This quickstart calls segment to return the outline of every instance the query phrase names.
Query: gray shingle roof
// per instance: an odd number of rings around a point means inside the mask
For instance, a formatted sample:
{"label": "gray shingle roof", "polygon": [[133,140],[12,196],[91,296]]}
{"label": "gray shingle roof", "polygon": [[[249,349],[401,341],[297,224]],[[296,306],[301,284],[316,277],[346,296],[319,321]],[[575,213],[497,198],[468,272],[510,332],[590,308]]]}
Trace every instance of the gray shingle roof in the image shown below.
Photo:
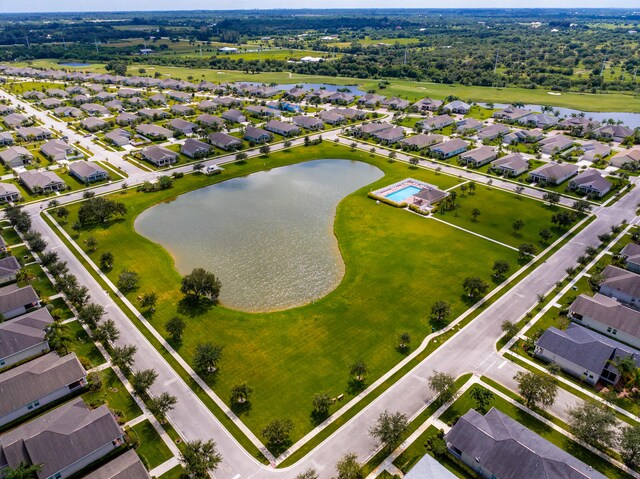
{"label": "gray shingle roof", "polygon": [[123,433],[106,405],[90,410],[80,397],[5,434],[0,437],[0,468],[4,465],[16,468],[20,463],[44,465],[37,477],[47,478],[106,445],[122,437]]}
{"label": "gray shingle roof", "polygon": [[0,417],[21,408],[30,403],[84,378],[86,373],[75,354],[72,353],[60,358],[57,353],[52,352],[16,367],[0,375],[0,395],[3,399],[0,403]]}
{"label": "gray shingle roof", "polygon": [[0,313],[5,313],[22,306],[39,302],[39,298],[32,286],[19,287],[15,284],[0,288]]}
{"label": "gray shingle roof", "polygon": [[114,459],[98,469],[84,477],[84,479],[150,479],[151,477],[147,471],[134,450],[128,450],[128,451]]}
{"label": "gray shingle roof", "polygon": [[46,308],[42,308],[26,314],[8,321],[0,322],[0,359],[7,357],[25,350],[43,342],[45,339],[45,328],[48,328],[54,321]]}
{"label": "gray shingle roof", "polygon": [[609,265],[601,272],[605,279],[601,284],[601,286],[605,286],[636,298],[640,296],[640,275],[612,265]]}
{"label": "gray shingle roof", "polygon": [[21,268],[21,266],[14,256],[9,256],[0,259],[0,278],[12,275],[17,273]]}
{"label": "gray shingle roof", "polygon": [[468,457],[475,458],[477,463],[501,479],[587,479],[606,479],[603,475],[546,440],[516,421],[493,408],[484,416],[472,409],[462,416],[445,437],[448,444],[465,453]]}
{"label": "gray shingle roof", "polygon": [[582,294],[576,298],[569,308],[571,312],[586,317],[590,318],[598,322],[627,333],[632,336],[640,338],[640,312],[625,306],[614,299],[598,293],[592,297]]}

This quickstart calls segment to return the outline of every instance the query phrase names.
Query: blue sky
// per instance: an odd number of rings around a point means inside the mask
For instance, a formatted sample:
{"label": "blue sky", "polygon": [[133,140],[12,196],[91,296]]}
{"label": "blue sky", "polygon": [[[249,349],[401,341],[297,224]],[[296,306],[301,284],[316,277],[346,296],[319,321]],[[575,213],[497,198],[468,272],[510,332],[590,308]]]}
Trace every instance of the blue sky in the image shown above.
{"label": "blue sky", "polygon": [[[86,0],[29,0],[25,2],[18,2],[11,0],[0,0],[0,12],[102,11],[161,10],[225,9],[290,8],[294,5],[290,0],[216,0],[187,0],[179,3],[174,0],[116,0],[91,2]],[[311,8],[386,8],[442,8],[443,4],[450,8],[515,8],[519,7],[534,8],[640,8],[640,0],[529,0],[525,2],[510,0],[490,0],[486,2],[480,2],[476,0],[449,0],[445,3],[441,0],[402,0],[391,5],[385,0],[308,0],[307,2],[294,4]]]}

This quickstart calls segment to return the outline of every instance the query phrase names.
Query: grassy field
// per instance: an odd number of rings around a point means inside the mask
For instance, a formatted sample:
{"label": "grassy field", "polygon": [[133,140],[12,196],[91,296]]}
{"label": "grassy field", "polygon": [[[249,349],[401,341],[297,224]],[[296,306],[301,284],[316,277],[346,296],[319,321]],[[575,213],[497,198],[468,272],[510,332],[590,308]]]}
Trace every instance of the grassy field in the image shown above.
{"label": "grassy field", "polygon": [[96,407],[102,404],[107,404],[110,409],[119,417],[119,421],[123,423],[129,421],[143,413],[112,369],[109,368],[99,372],[102,382],[102,386],[96,390],[83,393],[82,397],[91,407]]}
{"label": "grassy field", "polygon": [[[128,192],[115,194],[115,199],[124,201],[130,211],[125,220],[81,234],[77,244],[83,245],[85,236],[92,235],[98,240],[98,250],[91,255],[96,261],[105,250],[115,252],[115,268],[108,276],[114,281],[123,267],[140,272],[142,281],[139,291],[128,296],[135,302],[138,295],[148,291],[157,291],[160,301],[150,322],[163,334],[165,321],[176,313],[186,317],[188,324],[183,343],[174,345],[189,362],[197,344],[206,339],[225,346],[219,372],[208,380],[215,390],[226,401],[233,386],[245,380],[255,391],[251,408],[242,414],[243,421],[257,433],[274,417],[289,417],[296,423],[292,438],[297,439],[313,426],[311,401],[315,393],[326,392],[334,397],[344,392],[346,400],[358,391],[349,382],[349,364],[361,358],[370,366],[369,382],[403,358],[396,348],[396,337],[404,330],[409,331],[416,343],[431,330],[427,312],[434,301],[441,298],[451,300],[454,317],[470,306],[460,287],[465,276],[476,275],[489,279],[493,262],[500,258],[516,263],[518,254],[509,249],[475,237],[444,224],[422,218],[366,198],[366,191],[409,176],[425,180],[445,188],[455,185],[459,179],[418,169],[414,170],[401,163],[389,163],[386,159],[348,150],[340,146],[326,143],[318,147],[302,148],[272,155],[268,160],[251,160],[245,165],[228,165],[224,173],[216,178],[190,175],[175,182],[173,190],[151,194]],[[192,310],[180,301],[179,284],[180,278],[168,252],[133,232],[133,221],[140,212],[156,203],[173,198],[179,194],[217,181],[263,169],[312,159],[337,157],[372,162],[387,174],[382,180],[347,197],[339,205],[334,228],[346,266],[346,274],[340,286],[326,297],[310,305],[277,313],[261,314],[240,313],[220,306],[207,310]],[[504,205],[503,216],[507,222],[520,216],[523,204],[517,200]],[[69,234],[78,208],[74,206],[67,227]],[[314,374],[309,374],[308,364],[315,364]],[[400,299],[404,308],[399,312],[396,304]]]}
{"label": "grassy field", "polygon": [[[500,397],[494,396],[491,406],[499,410],[522,424],[553,444],[594,468],[609,478],[626,478],[630,477],[623,471],[604,460],[596,456],[586,449],[512,404]],[[476,407],[469,390],[458,398],[455,403],[439,418],[446,423],[451,423],[471,409]]]}
{"label": "grassy field", "polygon": [[[137,74],[137,68],[144,68],[149,75],[157,72],[164,76],[185,79],[191,77],[195,80],[205,79],[213,82],[252,81],[270,83],[327,83],[343,85],[357,85],[364,91],[373,90],[388,96],[398,96],[412,100],[427,97],[442,99],[453,94],[461,99],[481,102],[504,103],[519,102],[571,108],[587,111],[640,112],[640,96],[622,93],[583,94],[572,92],[565,92],[560,95],[549,95],[546,90],[519,88],[499,88],[458,85],[451,85],[391,79],[386,89],[379,89],[379,80],[365,80],[354,78],[304,75],[287,72],[272,72],[256,74],[249,74],[239,71],[224,71],[205,69],[192,69],[181,67],[169,67],[139,64],[131,67],[131,73]],[[61,67],[51,60],[36,60],[31,65],[55,68]],[[90,67],[77,68],[73,70],[104,72],[104,64],[95,64]],[[28,64],[16,62],[16,66]]]}
{"label": "grassy field", "polygon": [[98,366],[105,363],[105,359],[78,321],[67,323],[67,327],[72,338],[72,341],[69,350],[75,352],[82,364],[86,367],[90,368]]}
{"label": "grassy field", "polygon": [[148,419],[130,428],[134,436],[138,439],[139,444],[136,448],[137,453],[141,458],[144,465],[150,470],[169,460],[172,456],[171,452]]}

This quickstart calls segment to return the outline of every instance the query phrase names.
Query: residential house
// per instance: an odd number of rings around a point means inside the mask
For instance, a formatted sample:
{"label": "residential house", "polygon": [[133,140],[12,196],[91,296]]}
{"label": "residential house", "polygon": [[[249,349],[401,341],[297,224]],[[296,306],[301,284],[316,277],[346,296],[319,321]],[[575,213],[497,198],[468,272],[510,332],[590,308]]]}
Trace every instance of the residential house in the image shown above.
{"label": "residential house", "polygon": [[[0,259],[0,285],[3,285],[12,282],[16,281],[17,275],[22,268],[22,267],[14,256],[7,256]],[[6,243],[4,246],[4,251],[6,251]]]}
{"label": "residential house", "polygon": [[44,170],[40,171],[32,170],[22,172],[18,174],[19,180],[31,193],[36,194],[44,193],[44,194],[67,189],[66,183],[53,172]]}
{"label": "residential house", "polygon": [[94,103],[83,103],[80,108],[84,111],[91,116],[103,116],[109,114],[109,109],[105,106]]}
{"label": "residential house", "polygon": [[108,127],[108,123],[100,118],[93,117],[89,117],[82,120],[81,124],[84,129],[88,131],[93,132],[104,129]]}
{"label": "residential house", "polygon": [[383,130],[372,133],[372,136],[383,144],[390,145],[394,144],[404,139],[405,135],[404,129],[400,127],[394,127],[390,128],[387,128]]}
{"label": "residential house", "polygon": [[245,115],[240,111],[236,109],[230,109],[226,111],[221,114],[223,119],[233,123],[243,123],[247,121]]}
{"label": "residential house", "polygon": [[192,99],[192,95],[188,93],[176,91],[169,91],[168,93],[167,91],[167,96],[172,99],[183,103],[190,102]]}
{"label": "residential house", "polygon": [[459,476],[455,475],[447,469],[430,454],[426,454],[418,460],[404,476],[404,479],[455,479]]}
{"label": "residential house", "polygon": [[131,449],[126,452],[118,456],[96,470],[85,476],[84,479],[152,479],[134,449]]}
{"label": "residential house", "polygon": [[331,125],[335,125],[340,124],[346,122],[346,118],[342,115],[334,111],[325,111],[320,111],[319,116],[322,121]]}
{"label": "residential house", "polygon": [[618,167],[618,168],[622,167],[626,164],[632,164],[640,161],[640,147],[635,147],[630,149],[624,150],[618,153],[611,158],[609,162],[610,166]]}
{"label": "residential house", "polygon": [[435,111],[439,109],[443,105],[443,101],[425,98],[418,101],[412,105],[412,109],[420,112],[431,111]]}
{"label": "residential house", "polygon": [[0,313],[5,320],[14,318],[24,314],[30,310],[40,306],[40,299],[31,285],[20,287],[15,284],[13,284],[0,288]]}
{"label": "residential house", "polygon": [[197,125],[193,123],[179,118],[175,118],[170,120],[167,124],[169,128],[180,134],[187,135],[192,134],[197,127]]}
{"label": "residential house", "polygon": [[579,149],[584,152],[580,159],[593,162],[599,159],[603,159],[611,154],[611,148],[608,144],[602,143],[598,141],[586,141],[579,145]]}
{"label": "residential house", "polygon": [[296,101],[298,101],[302,99],[306,96],[307,92],[302,88],[299,88],[295,87],[290,90],[286,92],[284,96],[292,99]]}
{"label": "residential house", "polygon": [[30,151],[25,148],[21,146],[14,146],[0,152],[0,161],[6,166],[13,168],[24,166],[25,164],[30,163],[34,161],[34,155]]}
{"label": "residential house", "polygon": [[273,87],[267,86],[259,86],[252,91],[251,94],[259,98],[270,98],[279,94],[279,90]]}
{"label": "residential house", "polygon": [[142,159],[147,161],[158,167],[163,167],[168,166],[176,162],[178,157],[178,153],[163,147],[155,145],[151,145],[143,149],[141,152]]}
{"label": "residential house", "polygon": [[472,106],[467,103],[460,100],[455,100],[443,106],[443,111],[455,114],[460,114],[465,115],[469,113]]}
{"label": "residential house", "polygon": [[106,170],[94,162],[86,161],[83,160],[70,163],[69,166],[69,173],[80,181],[86,184],[110,179],[109,175]]}
{"label": "residential house", "polygon": [[46,96],[43,92],[31,90],[23,93],[23,97],[26,99],[31,99],[40,100],[45,98]]}
{"label": "residential house", "polygon": [[224,128],[225,124],[224,120],[220,117],[208,114],[201,114],[196,118],[196,122],[203,127],[212,128],[220,130]]}
{"label": "residential house", "polygon": [[493,140],[501,136],[507,135],[510,131],[508,127],[502,124],[495,123],[495,124],[488,125],[480,128],[477,133],[478,139],[482,141],[486,140],[489,141]]}
{"label": "residential house", "polygon": [[31,121],[27,117],[21,114],[16,113],[12,113],[3,117],[3,122],[7,127],[15,129],[21,126],[28,125]]}
{"label": "residential house", "polygon": [[294,124],[301,128],[308,130],[316,131],[323,129],[324,125],[323,121],[319,118],[300,115],[299,116],[295,116],[292,120]]}
{"label": "residential house", "polygon": [[46,308],[41,308],[11,320],[0,322],[0,369],[6,368],[15,364],[20,363],[50,350],[46,337],[46,330],[55,322]]}
{"label": "residential house", "polygon": [[114,99],[105,103],[104,106],[108,109],[107,111],[111,110],[121,112],[125,109],[121,101],[117,100]]}
{"label": "residential house", "polygon": [[442,135],[432,134],[418,134],[406,138],[402,141],[402,145],[404,149],[411,150],[421,150],[425,148],[433,145],[442,142],[444,138]]}
{"label": "residential house", "polygon": [[187,116],[192,115],[195,113],[193,108],[189,106],[185,105],[177,104],[173,104],[170,109],[171,111],[174,115]]}
{"label": "residential house", "polygon": [[138,113],[141,117],[152,120],[157,120],[167,118],[169,115],[169,113],[163,110],[148,108],[143,108],[138,111]]}
{"label": "residential house", "polygon": [[59,400],[80,389],[87,384],[86,376],[87,374],[74,352],[61,358],[56,352],[52,352],[0,374],[0,393],[3,399],[0,403],[0,426],[4,426],[47,405]]}
{"label": "residential house", "polygon": [[103,103],[115,99],[115,97],[112,93],[103,91],[97,93],[94,97],[94,99]]}
{"label": "residential house", "polygon": [[568,149],[573,145],[573,139],[564,135],[555,135],[545,138],[538,143],[541,145],[540,151],[545,154],[550,155],[556,154]]}
{"label": "residential house", "polygon": [[448,451],[483,479],[561,479],[607,479],[604,475],[548,441],[497,409],[491,408],[484,416],[472,408],[460,418],[444,437]]}
{"label": "residential house", "polygon": [[220,105],[216,102],[212,100],[203,100],[197,104],[197,108],[202,111],[213,111],[217,109]]}
{"label": "residential house", "polygon": [[164,140],[173,137],[173,132],[166,128],[153,124],[141,124],[136,126],[136,132],[146,138],[154,140]]}
{"label": "residential house", "polygon": [[556,125],[559,121],[557,117],[541,113],[531,113],[527,115],[518,119],[517,123],[527,126],[543,129],[551,128]]}
{"label": "residential house", "polygon": [[360,136],[366,139],[375,134],[395,127],[392,124],[384,122],[374,122],[360,125],[356,127],[352,130],[355,136]]}
{"label": "residential house", "polygon": [[71,100],[71,102],[77,105],[81,105],[81,104],[89,102],[91,100],[87,95],[81,94],[77,94],[79,95],[74,95]]}
{"label": "residential house", "polygon": [[371,108],[376,106],[384,101],[386,97],[382,95],[379,95],[371,93],[367,93],[359,98],[356,102],[360,105],[364,105]]}
{"label": "residential house", "polygon": [[191,158],[202,158],[208,155],[211,152],[212,146],[202,141],[192,138],[188,138],[181,147],[180,152],[185,155]]}
{"label": "residential house", "polygon": [[517,153],[512,153],[503,157],[493,161],[491,165],[491,169],[500,173],[505,176],[512,177],[519,176],[527,171],[529,167],[529,163],[521,154],[516,152]]}
{"label": "residential house", "polygon": [[549,162],[537,168],[531,172],[528,177],[529,181],[545,184],[549,184],[558,185],[562,183],[578,173],[579,169],[576,165],[569,163],[563,163]]}
{"label": "residential house", "polygon": [[561,330],[554,327],[548,328],[536,342],[535,356],[545,361],[557,364],[564,371],[591,385],[595,385],[600,380],[615,385],[620,378],[620,374],[615,365],[615,361],[630,356],[635,360],[636,364],[640,367],[640,351],[572,322],[566,330]]}
{"label": "residential house", "polygon": [[516,122],[521,119],[533,113],[530,109],[519,108],[510,106],[503,109],[495,111],[492,116],[496,119],[501,120],[508,122]]}
{"label": "residential house", "polygon": [[21,200],[21,195],[19,189],[15,185],[8,183],[0,183],[0,203],[15,202]]}
{"label": "residential house", "polygon": [[615,338],[636,348],[640,348],[640,312],[624,305],[615,299],[597,292],[593,297],[583,294],[579,295],[569,307],[569,318],[584,326],[607,336]]}
{"label": "residential house", "polygon": [[366,119],[367,115],[366,111],[359,110],[352,108],[334,108],[328,112],[333,112],[338,114],[349,120],[362,120]]}
{"label": "residential house", "polygon": [[640,245],[633,243],[628,243],[620,252],[620,254],[626,262],[625,266],[627,270],[632,271],[636,273],[640,273]]}
{"label": "residential house", "polygon": [[122,112],[117,116],[115,120],[116,124],[123,126],[136,124],[140,121],[140,117],[135,114],[127,112]]}
{"label": "residential house", "polygon": [[209,135],[208,140],[211,144],[217,147],[227,151],[234,150],[238,149],[242,147],[242,142],[240,139],[222,132],[217,132]]}
{"label": "residential house", "polygon": [[52,161],[58,162],[60,161],[73,159],[82,156],[75,148],[64,141],[56,139],[44,143],[40,148],[40,151],[44,156]]}
{"label": "residential house", "polygon": [[623,141],[626,138],[633,135],[634,131],[630,128],[623,125],[603,125],[593,130],[594,135],[598,138],[607,140],[611,140],[619,142]]}
{"label": "residential house", "polygon": [[565,130],[567,130],[572,134],[576,136],[582,136],[587,133],[600,126],[600,122],[596,120],[589,119],[578,116],[567,118],[558,123],[559,127]]}
{"label": "residential house", "polygon": [[7,131],[2,131],[4,132],[0,132],[0,146],[8,146],[13,144],[15,140],[11,132]]}
{"label": "residential house", "polygon": [[589,169],[582,172],[572,179],[569,184],[569,188],[590,196],[601,198],[610,191],[612,186],[611,182],[604,178],[598,170]]}
{"label": "residential house", "polygon": [[270,117],[280,117],[281,113],[277,110],[263,106],[259,105],[250,105],[246,107],[246,111],[252,116],[261,118]]}
{"label": "residential house", "polygon": [[633,307],[640,308],[640,275],[612,265],[607,265],[601,274],[605,278],[600,284],[599,292],[603,294],[615,298],[620,301]]}
{"label": "residential house", "polygon": [[128,145],[131,140],[131,134],[129,131],[121,129],[115,129],[105,135],[105,140],[112,143],[117,146],[121,146]]}
{"label": "residential house", "polygon": [[536,143],[540,141],[544,138],[544,134],[542,130],[536,129],[531,130],[515,130],[508,133],[504,136],[503,141],[506,144],[529,143]]}
{"label": "residential house", "polygon": [[473,118],[465,118],[455,122],[455,128],[457,132],[474,132],[482,127],[483,123]]}
{"label": "residential house", "polygon": [[355,95],[347,92],[335,92],[327,97],[328,101],[334,104],[345,105],[352,103],[355,99]]}
{"label": "residential house", "polygon": [[381,102],[381,105],[389,109],[394,110],[401,111],[399,110],[404,110],[410,106],[410,102],[397,97],[392,97],[386,99]]}
{"label": "residential house", "polygon": [[22,464],[29,466],[38,464],[42,466],[38,474],[39,479],[65,478],[70,477],[108,454],[115,449],[124,444],[124,434],[106,404],[94,409],[89,408],[80,397],[47,413],[0,436],[0,470],[5,467],[15,468]]}
{"label": "residential house", "polygon": [[285,136],[289,136],[296,135],[300,133],[300,128],[292,123],[286,123],[281,121],[275,120],[269,120],[264,127],[265,130]]}
{"label": "residential house", "polygon": [[63,105],[64,103],[60,100],[56,98],[45,98],[45,99],[41,101],[41,105],[45,108],[47,109],[51,109],[59,107]]}
{"label": "residential house", "polygon": [[61,106],[54,109],[53,112],[55,116],[62,117],[80,118],[83,114],[82,110],[74,107],[66,106]]}
{"label": "residential house", "polygon": [[49,97],[68,98],[69,97],[69,93],[63,90],[62,90],[55,88],[50,88],[46,92]]}
{"label": "residential house", "polygon": [[466,151],[469,145],[466,141],[456,138],[435,145],[430,147],[430,152],[439,158],[445,159],[450,158]]}
{"label": "residential house", "polygon": [[472,150],[461,153],[458,161],[463,164],[469,165],[475,168],[485,165],[497,158],[497,149],[491,146],[481,146]]}
{"label": "residential house", "polygon": [[239,106],[243,103],[239,99],[231,97],[216,97],[211,100],[221,106],[223,106],[229,108],[236,106]]}
{"label": "residential house", "polygon": [[164,106],[167,104],[167,100],[165,96],[159,93],[157,93],[148,98],[149,103],[156,105],[160,105]]}
{"label": "residential house", "polygon": [[245,132],[244,139],[252,143],[259,144],[267,142],[273,140],[273,135],[265,130],[251,126],[246,126]]}
{"label": "residential house", "polygon": [[417,122],[416,126],[420,127],[422,130],[427,131],[438,130],[446,127],[454,123],[454,118],[445,114],[425,119]]}
{"label": "residential house", "polygon": [[0,116],[3,116],[14,113],[15,111],[14,107],[12,105],[0,104]]}

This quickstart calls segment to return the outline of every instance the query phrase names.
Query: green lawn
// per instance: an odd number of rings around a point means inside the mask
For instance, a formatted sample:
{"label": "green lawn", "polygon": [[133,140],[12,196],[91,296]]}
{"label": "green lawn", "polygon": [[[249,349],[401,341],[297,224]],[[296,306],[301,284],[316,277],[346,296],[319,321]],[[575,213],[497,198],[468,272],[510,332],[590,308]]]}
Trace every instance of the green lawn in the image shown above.
{"label": "green lawn", "polygon": [[88,391],[82,395],[85,401],[93,407],[96,407],[102,404],[107,404],[110,409],[118,416],[119,422],[124,423],[142,414],[142,412],[136,403],[112,369],[109,368],[99,372],[102,380],[102,385],[100,389],[93,391]]}
{"label": "green lawn", "polygon": [[[132,231],[133,221],[138,214],[152,205],[198,187],[264,168],[265,160],[250,160],[244,165],[227,165],[224,172],[216,177],[193,175],[177,180],[171,190],[150,194],[118,192],[113,197],[125,202],[130,213],[124,221],[81,234],[78,243],[84,247],[83,239],[91,233],[97,240],[100,248],[91,255],[95,261],[106,250],[115,253],[115,268],[108,276],[114,281],[122,268],[127,267],[140,273],[143,280],[139,291],[129,296],[133,299],[142,292],[155,291],[160,296],[157,310],[150,322],[164,335],[164,322],[177,313],[186,317],[188,324],[183,343],[174,345],[189,362],[197,343],[208,339],[225,347],[219,371],[210,381],[215,391],[226,401],[234,384],[245,381],[255,390],[251,409],[242,414],[243,421],[257,433],[274,417],[289,417],[296,423],[292,438],[297,439],[313,427],[311,401],[314,393],[325,392],[335,396],[344,392],[346,401],[357,392],[349,386],[348,367],[354,360],[363,359],[370,368],[369,381],[379,376],[403,357],[395,348],[397,335],[404,330],[409,331],[416,345],[432,329],[427,320],[427,311],[436,299],[451,300],[454,317],[470,306],[461,289],[461,283],[466,276],[475,275],[490,279],[493,261],[504,258],[514,264],[517,260],[516,252],[440,223],[385,205],[378,205],[366,197],[366,191],[411,176],[448,188],[456,184],[458,179],[422,169],[410,169],[406,164],[351,151],[341,146],[326,143],[318,147],[300,148],[272,155],[265,161],[268,167],[321,158],[356,159],[373,163],[386,173],[383,179],[347,197],[339,205],[334,229],[346,264],[345,278],[336,290],[312,305],[267,315],[242,313],[219,306],[203,313],[190,310],[180,303],[179,276],[168,253]],[[515,217],[523,207],[521,202],[514,200],[502,214]],[[78,205],[71,207],[71,218],[65,227],[69,229],[77,212]],[[400,298],[403,306],[399,312],[396,304]],[[308,364],[316,365],[309,375]]]}
{"label": "green lawn", "polygon": [[130,428],[135,438],[139,441],[139,445],[136,447],[136,451],[149,471],[150,470],[169,460],[173,456],[171,452],[149,420],[146,420]]}
{"label": "green lawn", "polygon": [[19,286],[24,286],[30,284],[35,290],[40,298],[44,299],[50,296],[57,294],[57,292],[39,264],[32,264],[23,268],[26,275],[26,281],[22,282],[19,282]]}
{"label": "green lawn", "polygon": [[11,255],[16,257],[19,263],[23,266],[34,261],[34,257],[33,256],[27,247],[28,246],[22,245],[24,246],[19,246],[14,248],[10,248]]}
{"label": "green lawn", "polygon": [[63,298],[57,298],[49,302],[53,305],[53,311],[57,310],[61,313],[57,319],[62,320],[68,319],[74,316],[72,311],[71,311]]}
{"label": "green lawn", "polygon": [[13,227],[4,227],[1,232],[2,237],[7,245],[10,246],[16,244],[22,243],[22,239],[20,238],[18,234]]}
{"label": "green lawn", "polygon": [[[591,466],[609,478],[626,478],[630,477],[623,471],[597,456],[560,433],[498,396],[494,396],[491,406],[499,410],[522,424],[555,445],[566,451],[578,459]],[[470,409],[476,407],[469,390],[461,396],[454,403],[440,418],[444,423],[453,423]]]}
{"label": "green lawn", "polygon": [[87,368],[92,368],[105,363],[105,359],[90,338],[79,322],[76,321],[68,323],[66,325],[72,337],[72,342],[69,348],[70,352],[75,352],[82,364]]}
{"label": "green lawn", "polygon": [[159,478],[160,479],[182,479],[184,470],[182,466],[181,467],[180,465],[175,467],[168,471]]}
{"label": "green lawn", "polygon": [[[540,239],[539,230],[548,229],[553,233],[550,244],[567,230],[557,228],[551,224],[551,216],[563,208],[557,207],[548,207],[542,202],[525,197],[512,194],[506,194],[500,190],[483,185],[477,184],[474,192],[467,190],[463,197],[461,187],[456,188],[459,207],[453,211],[435,214],[437,218],[476,232],[517,248],[521,243],[531,243],[536,244],[539,252],[545,245],[539,244]],[[516,220],[524,221],[524,226],[515,234],[512,226]],[[473,222],[472,211],[477,208],[481,214]]]}

